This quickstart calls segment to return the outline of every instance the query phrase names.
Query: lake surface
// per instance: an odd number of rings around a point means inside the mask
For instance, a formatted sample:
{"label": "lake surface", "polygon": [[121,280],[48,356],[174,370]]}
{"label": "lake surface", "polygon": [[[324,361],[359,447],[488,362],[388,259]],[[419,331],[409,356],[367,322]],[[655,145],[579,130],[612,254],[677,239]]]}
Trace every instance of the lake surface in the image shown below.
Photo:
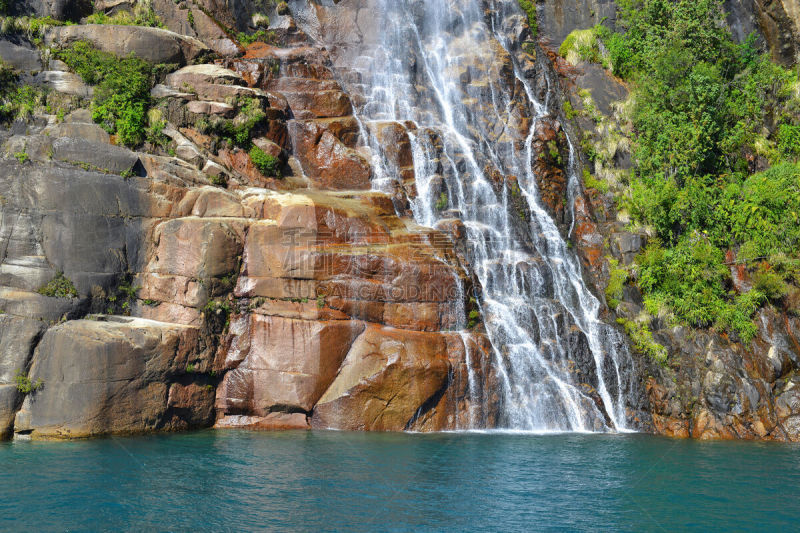
{"label": "lake surface", "polygon": [[71,442],[17,442],[0,444],[0,530],[238,531],[247,530],[286,531],[471,531],[622,530],[626,531],[737,530],[788,531],[800,528],[800,445],[680,441],[641,435],[375,434],[332,432],[285,432],[205,431],[195,433]]}

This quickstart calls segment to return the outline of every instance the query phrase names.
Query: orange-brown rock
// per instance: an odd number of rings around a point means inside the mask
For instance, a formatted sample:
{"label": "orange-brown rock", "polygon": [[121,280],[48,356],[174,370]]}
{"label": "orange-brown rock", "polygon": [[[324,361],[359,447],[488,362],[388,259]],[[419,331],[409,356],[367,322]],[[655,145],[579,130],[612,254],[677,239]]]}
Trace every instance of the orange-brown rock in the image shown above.
{"label": "orange-brown rock", "polygon": [[161,274],[172,274],[202,279],[223,276],[237,270],[238,257],[242,254],[242,245],[245,224],[242,220],[187,217],[167,221],[157,226],[154,232],[155,253],[148,267],[149,272]]}
{"label": "orange-brown rock", "polygon": [[403,331],[370,324],[362,335],[358,338],[347,355],[336,378],[315,407],[311,422],[313,428],[330,428],[346,430],[397,431],[404,430],[409,426],[420,407],[444,393],[451,366],[448,358],[446,334]]}
{"label": "orange-brown rock", "polygon": [[220,415],[239,414],[263,416],[275,411],[310,411],[334,378],[353,341],[364,330],[364,324],[352,321],[321,321],[299,320],[253,314],[233,318],[228,351],[224,363],[227,372],[218,390],[216,407]]}
{"label": "orange-brown rock", "polygon": [[315,121],[294,121],[289,128],[289,134],[292,139],[293,149],[309,179],[319,188],[344,190],[357,189],[369,189],[372,172],[369,162],[361,155],[354,150],[349,148],[323,125]]}
{"label": "orange-brown rock", "polygon": [[229,428],[278,431],[283,430],[307,430],[311,428],[307,417],[304,413],[294,413],[274,412],[262,417],[257,416],[235,415],[226,416],[218,420],[215,425],[216,428]]}

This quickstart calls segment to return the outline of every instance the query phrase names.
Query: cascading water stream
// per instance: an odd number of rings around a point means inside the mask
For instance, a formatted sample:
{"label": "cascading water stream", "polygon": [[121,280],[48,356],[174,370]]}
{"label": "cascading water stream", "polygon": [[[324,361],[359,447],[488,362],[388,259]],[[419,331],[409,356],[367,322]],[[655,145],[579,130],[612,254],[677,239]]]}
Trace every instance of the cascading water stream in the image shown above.
{"label": "cascading water stream", "polygon": [[[601,305],[584,284],[579,262],[541,202],[533,162],[535,157],[534,142],[539,122],[551,113],[549,98],[538,101],[528,75],[533,64],[522,65],[502,25],[511,14],[520,16],[516,0],[496,0],[486,3],[476,0],[374,0],[376,24],[384,33],[360,49],[362,67],[356,81],[344,82],[350,92],[362,94],[356,113],[374,152],[375,188],[389,190],[399,180],[397,171],[384,157],[374,132],[378,123],[393,122],[404,124],[412,144],[416,194],[411,206],[415,218],[422,225],[433,226],[443,218],[461,218],[468,232],[468,259],[483,289],[478,302],[494,350],[493,363],[503,403],[499,427],[518,430],[549,431],[625,430],[626,424],[624,405],[628,382],[619,365],[631,357],[618,333],[598,319]],[[570,143],[568,205],[579,192],[575,150]],[[522,196],[531,220],[513,210],[511,194]],[[519,191],[497,185],[496,176],[517,176]],[[483,417],[473,415],[474,405],[467,417],[476,429]],[[478,395],[474,376],[470,375],[469,393]],[[569,232],[573,230],[575,213],[571,213]],[[529,239],[520,238],[520,224]],[[473,354],[467,352],[468,368]]]}

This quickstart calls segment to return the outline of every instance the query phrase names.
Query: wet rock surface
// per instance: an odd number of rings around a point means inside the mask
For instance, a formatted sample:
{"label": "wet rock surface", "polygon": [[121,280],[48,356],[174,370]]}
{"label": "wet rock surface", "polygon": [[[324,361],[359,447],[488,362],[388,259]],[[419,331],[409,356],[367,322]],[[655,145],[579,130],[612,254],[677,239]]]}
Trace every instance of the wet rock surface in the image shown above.
{"label": "wet rock surface", "polygon": [[[392,347],[408,338],[415,343],[402,374],[370,384],[370,393],[388,397],[419,389],[378,422],[363,423],[364,428],[403,430],[416,415],[432,409],[452,413],[428,423],[427,429],[453,428],[456,405],[441,399],[457,360],[449,356],[453,334],[443,330],[462,327],[465,296],[457,288],[467,280],[450,237],[397,216],[389,196],[369,190],[373,167],[360,149],[360,131],[348,96],[335,80],[324,50],[298,38],[303,34],[286,25],[287,48],[258,43],[210,63],[208,48],[221,53],[225,40],[193,10],[196,28],[181,35],[153,28],[75,25],[49,29],[44,43],[59,46],[82,39],[118,56],[133,52],[148,60],[186,65],[164,77],[151,93],[164,124],[162,146],[147,143],[135,151],[115,145],[115,139],[93,123],[85,100],[62,120],[50,115],[5,131],[0,138],[0,248],[0,435],[46,439],[175,430],[206,426],[301,430],[312,426],[318,403],[341,374],[345,361],[360,361],[365,331],[371,341],[386,344],[385,365],[390,365]],[[265,117],[252,133],[253,144],[277,159],[281,175],[263,175],[244,149],[222,141],[217,130],[199,125],[226,120],[238,125],[256,111]],[[40,53],[34,46],[3,40],[0,54],[19,68],[42,69]],[[246,24],[247,8],[207,5],[232,27]],[[88,97],[92,92],[63,83],[50,85],[59,93]],[[345,418],[328,416],[324,427],[345,428],[353,424]],[[68,283],[64,293],[47,292],[60,279]],[[349,405],[366,420],[373,409]],[[181,29],[181,18],[167,19],[170,29]],[[156,11],[165,14],[173,10],[156,2]],[[354,402],[367,401],[353,391]]]}
{"label": "wet rock surface", "polygon": [[[200,427],[278,429],[434,430],[497,426],[503,408],[498,374],[490,362],[496,355],[482,325],[499,317],[469,318],[478,288],[465,253],[467,230],[448,201],[446,153],[455,154],[451,165],[463,172],[469,159],[435,131],[384,119],[363,125],[352,113],[368,98],[361,83],[370,66],[350,52],[379,38],[370,1],[288,2],[289,15],[268,7],[274,42],[238,43],[233,31],[255,31],[253,3],[204,1],[187,5],[157,0],[152,5],[168,29],[82,24],[47,29],[46,47],[85,40],[108,52],[178,65],[152,89],[153,102],[165,122],[163,147],[149,142],[131,151],[93,122],[88,101],[93,89],[50,62],[25,38],[0,37],[0,57],[34,83],[76,101],[73,114],[37,116],[0,133],[0,437],[67,438]],[[654,327],[656,339],[668,347],[672,363],[663,369],[640,358],[620,371],[640,385],[609,380],[612,390],[634,390],[623,406],[636,426],[672,436],[796,440],[800,434],[798,319],[766,310],[758,339],[749,348],[718,335]],[[627,266],[644,245],[647,236],[626,232],[609,197],[590,191],[576,195],[569,182],[568,136],[592,126],[556,113],[538,122],[530,155],[544,206],[579,254],[587,281],[601,300],[612,256]],[[500,80],[521,95],[512,64],[544,95],[552,72],[563,71],[542,46],[533,54],[510,55],[501,47],[477,52],[466,38],[458,60],[449,69],[485,140],[474,151],[501,155],[523,151],[531,124],[530,111],[514,99],[503,124],[487,120],[490,80]],[[552,271],[541,258],[519,267],[520,279],[540,279],[540,288],[516,310],[532,340],[576,354],[567,371],[584,393],[586,411],[602,411],[597,368],[612,376],[610,358],[595,362],[585,338],[555,300]],[[727,2],[742,30],[758,27],[774,55],[789,62],[798,10],[787,0],[761,5]],[[556,44],[573,29],[587,27],[615,12],[613,2],[545,2],[539,6],[541,35]],[[432,230],[413,223],[411,203],[419,197],[410,134],[427,141],[429,164],[441,175],[429,189],[447,214]],[[590,90],[601,112],[609,116],[626,89],[602,71],[587,64],[564,90],[577,109],[577,88]],[[274,158],[280,172],[262,173],[244,148],[223,138],[221,124],[242,125],[255,110],[265,116],[253,132],[253,144]],[[92,11],[84,2],[24,2],[24,12],[76,20]],[[373,192],[378,153],[397,170],[390,192]],[[521,172],[490,171],[493,190],[518,195]],[[522,16],[516,10],[503,19],[503,30],[516,42],[527,38]],[[73,283],[74,293],[56,295],[44,289],[62,276]],[[622,302],[632,317],[641,309],[641,297],[627,289]],[[512,227],[527,248],[536,238],[524,223]],[[556,317],[547,324],[534,320],[536,306]],[[630,163],[624,145],[613,154],[620,168]],[[455,34],[464,30],[456,15],[442,23]],[[519,200],[510,204],[518,222],[528,216]],[[613,345],[626,342],[613,329],[606,333]],[[414,97],[432,97],[417,84]]]}

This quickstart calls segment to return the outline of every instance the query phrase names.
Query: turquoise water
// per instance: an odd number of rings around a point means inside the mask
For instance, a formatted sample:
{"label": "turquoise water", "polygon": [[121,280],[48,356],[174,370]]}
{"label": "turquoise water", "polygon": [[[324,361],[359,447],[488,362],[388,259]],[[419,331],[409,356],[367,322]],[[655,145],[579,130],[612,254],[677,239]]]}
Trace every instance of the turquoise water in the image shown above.
{"label": "turquoise water", "polygon": [[22,442],[0,444],[0,530],[240,531],[245,530],[290,531],[470,531],[622,530],[627,531],[741,530],[784,531],[800,528],[800,447],[794,445],[677,441],[647,436],[452,434],[417,435],[322,432],[257,433],[233,431],[206,431],[186,434],[54,443]]}

